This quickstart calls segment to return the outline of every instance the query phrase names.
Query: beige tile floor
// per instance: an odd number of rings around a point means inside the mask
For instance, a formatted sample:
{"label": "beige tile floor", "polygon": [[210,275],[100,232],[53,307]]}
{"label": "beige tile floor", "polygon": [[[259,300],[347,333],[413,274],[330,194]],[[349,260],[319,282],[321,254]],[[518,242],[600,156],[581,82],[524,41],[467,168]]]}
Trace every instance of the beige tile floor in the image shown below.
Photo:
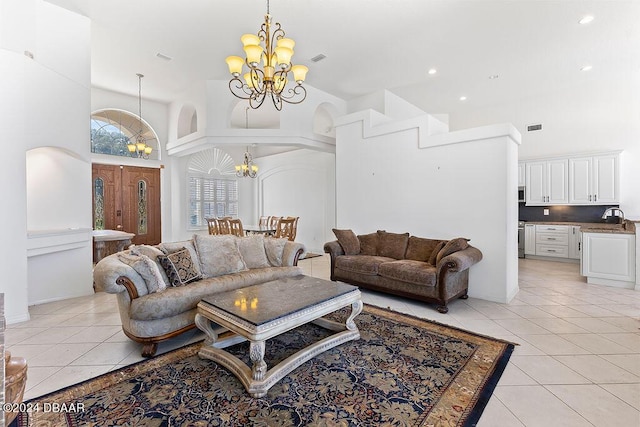
{"label": "beige tile floor", "polygon": [[[553,426],[640,426],[640,291],[588,285],[579,274],[577,265],[533,260],[519,260],[519,281],[520,291],[510,304],[499,304],[473,298],[452,302],[449,314],[440,314],[431,307],[419,302],[363,291],[363,300],[367,303],[385,307],[481,333],[519,343],[479,423],[480,427]],[[14,355],[27,358],[29,365],[26,400],[141,360],[140,346],[127,339],[121,331],[114,295],[101,294],[30,307],[31,320],[7,327],[5,342]],[[325,256],[301,261],[306,274],[328,279],[330,261]],[[202,338],[198,331],[192,331],[159,346],[159,352],[165,352]]]}

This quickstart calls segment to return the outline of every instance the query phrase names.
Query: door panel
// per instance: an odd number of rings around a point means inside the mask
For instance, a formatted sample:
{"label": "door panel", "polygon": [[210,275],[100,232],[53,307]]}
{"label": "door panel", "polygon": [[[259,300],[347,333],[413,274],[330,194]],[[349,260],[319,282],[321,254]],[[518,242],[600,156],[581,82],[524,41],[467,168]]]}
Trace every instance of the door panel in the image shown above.
{"label": "door panel", "polygon": [[[122,212],[120,192],[122,187],[120,166],[93,164],[92,166],[93,194],[92,198],[93,202],[93,229],[117,230],[121,230],[122,226],[122,217],[117,214]],[[97,183],[98,179],[102,183],[102,190]]]}
{"label": "door panel", "polygon": [[[155,168],[149,168],[113,165],[107,165],[93,164],[92,168],[93,182],[93,217],[94,229],[118,230],[136,234],[132,240],[133,244],[147,244],[152,245],[160,243],[161,239],[160,182],[160,170]],[[101,180],[103,189],[98,191],[97,180]],[[104,217],[103,224],[100,228],[100,215]],[[101,196],[103,207],[100,207],[100,200]]]}
{"label": "door panel", "polygon": [[123,230],[136,235],[133,240],[133,244],[143,244],[154,245],[160,243],[161,236],[160,211],[160,169],[136,167],[123,167],[122,172],[122,184]]}

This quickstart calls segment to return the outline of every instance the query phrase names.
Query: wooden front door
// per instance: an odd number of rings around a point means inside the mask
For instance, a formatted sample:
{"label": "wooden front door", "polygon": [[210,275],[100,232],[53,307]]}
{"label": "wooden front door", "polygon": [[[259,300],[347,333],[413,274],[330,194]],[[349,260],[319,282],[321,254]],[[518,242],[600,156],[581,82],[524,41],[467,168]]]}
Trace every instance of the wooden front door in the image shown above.
{"label": "wooden front door", "polygon": [[94,229],[107,229],[123,231],[136,234],[132,241],[135,244],[147,244],[152,245],[160,243],[161,239],[160,179],[160,169],[128,166],[94,164],[92,168],[93,188],[93,219]]}

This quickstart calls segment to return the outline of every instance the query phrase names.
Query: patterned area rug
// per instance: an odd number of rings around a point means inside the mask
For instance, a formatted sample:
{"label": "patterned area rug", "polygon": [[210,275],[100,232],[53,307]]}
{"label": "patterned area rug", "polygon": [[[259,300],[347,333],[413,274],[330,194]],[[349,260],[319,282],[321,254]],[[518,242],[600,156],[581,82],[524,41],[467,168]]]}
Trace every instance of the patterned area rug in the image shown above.
{"label": "patterned area rug", "polygon": [[[29,401],[26,406],[39,411],[18,414],[18,425],[49,426],[307,426],[472,426],[477,422],[513,350],[513,344],[372,306],[367,306],[356,319],[362,339],[345,343],[319,355],[299,367],[271,388],[264,398],[251,398],[233,374],[214,362],[200,359],[197,352],[201,344],[197,343]],[[265,359],[270,368],[309,342],[323,338],[330,332],[310,323],[267,342]],[[226,349],[247,361],[247,342]],[[335,317],[345,316],[346,310],[331,315]],[[50,412],[56,403],[59,412]]]}

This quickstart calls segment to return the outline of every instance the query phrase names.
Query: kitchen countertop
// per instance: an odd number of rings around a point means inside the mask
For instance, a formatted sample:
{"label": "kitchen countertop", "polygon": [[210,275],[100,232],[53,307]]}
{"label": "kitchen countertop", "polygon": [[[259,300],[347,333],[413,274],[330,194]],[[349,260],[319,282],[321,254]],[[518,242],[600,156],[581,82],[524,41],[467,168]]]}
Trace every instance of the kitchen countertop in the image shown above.
{"label": "kitchen countertop", "polygon": [[636,234],[636,222],[640,222],[640,221],[629,220],[625,220],[623,224],[597,223],[566,222],[548,221],[550,222],[538,221],[528,221],[524,223],[528,224],[551,225],[581,226],[581,232],[596,233],[628,234]]}

